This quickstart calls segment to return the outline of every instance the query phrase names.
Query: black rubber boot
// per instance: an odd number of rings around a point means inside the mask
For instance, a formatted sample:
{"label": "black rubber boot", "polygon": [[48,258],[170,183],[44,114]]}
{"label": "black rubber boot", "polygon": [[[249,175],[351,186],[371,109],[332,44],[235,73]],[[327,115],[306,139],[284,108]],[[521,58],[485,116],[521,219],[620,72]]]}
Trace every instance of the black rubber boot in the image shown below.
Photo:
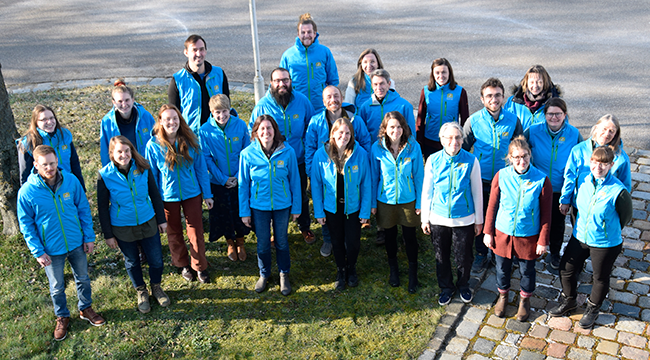
{"label": "black rubber boot", "polygon": [[335,286],[336,290],[340,290],[341,291],[345,289],[346,281],[346,272],[345,268],[338,268],[337,271],[337,277],[335,282]]}
{"label": "black rubber boot", "polygon": [[389,281],[389,285],[393,287],[397,287],[400,286],[399,272],[397,260],[398,259],[394,258],[392,259],[388,259],[390,270]]}
{"label": "black rubber boot", "polygon": [[408,289],[409,293],[413,294],[417,292],[418,286],[419,285],[417,277],[417,269],[418,265],[417,262],[410,262],[409,265],[409,280]]}
{"label": "black rubber boot", "polygon": [[356,266],[348,266],[347,271],[347,285],[350,287],[354,287],[358,286],[359,282],[358,277],[356,270]]}

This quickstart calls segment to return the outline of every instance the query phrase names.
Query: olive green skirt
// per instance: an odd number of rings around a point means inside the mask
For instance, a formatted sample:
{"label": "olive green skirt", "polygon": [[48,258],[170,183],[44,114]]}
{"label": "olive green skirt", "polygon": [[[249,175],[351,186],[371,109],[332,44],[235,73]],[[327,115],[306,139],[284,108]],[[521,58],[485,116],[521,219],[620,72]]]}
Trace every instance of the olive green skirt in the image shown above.
{"label": "olive green skirt", "polygon": [[415,214],[415,201],[409,203],[392,205],[383,203],[379,201],[377,203],[377,212],[376,217],[378,226],[385,229],[391,228],[397,225],[400,225],[410,227],[416,227],[420,225],[420,216]]}

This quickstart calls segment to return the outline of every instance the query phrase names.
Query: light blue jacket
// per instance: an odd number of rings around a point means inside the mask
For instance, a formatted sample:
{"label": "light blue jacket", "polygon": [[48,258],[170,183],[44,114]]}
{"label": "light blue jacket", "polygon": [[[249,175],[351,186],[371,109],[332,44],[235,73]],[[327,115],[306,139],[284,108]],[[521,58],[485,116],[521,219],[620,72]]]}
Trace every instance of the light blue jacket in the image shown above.
{"label": "light blue jacket", "polygon": [[[562,194],[560,198],[560,204],[571,204],[575,206],[573,202],[578,181],[583,177],[591,173],[590,168],[590,158],[596,143],[590,138],[573,147],[566,166],[564,176],[564,184],[562,188]],[[610,174],[619,179],[628,191],[631,192],[631,171],[629,158],[621,146],[620,152],[615,154],[613,167],[610,170]]]}
{"label": "light blue jacket", "polygon": [[547,174],[551,182],[554,192],[560,193],[564,182],[564,171],[572,149],[575,145],[583,141],[578,129],[566,122],[556,135],[552,137],[546,122],[533,125],[529,129],[525,130],[524,134],[531,148],[532,156],[531,163],[539,170]]}
{"label": "light blue jacket", "polygon": [[322,100],[322,92],[326,86],[331,85],[338,86],[339,82],[339,77],[335,60],[329,48],[323,45],[319,44],[319,34],[317,33],[313,43],[306,49],[300,39],[296,37],[295,44],[284,52],[280,61],[280,67],[287,69],[291,76],[293,88],[307,97],[316,111],[319,111],[325,107]]}
{"label": "light blue jacket", "polygon": [[[201,125],[202,109],[202,97],[201,86],[187,69],[183,68],[173,75],[177,87],[181,105],[179,109],[189,127],[196,133],[199,129]],[[210,72],[206,74],[205,85],[210,97],[223,93],[222,84],[223,86],[223,71],[220,67],[212,65]]]}
{"label": "light blue jacket", "polygon": [[451,156],[443,150],[432,154],[427,161],[424,169],[432,174],[432,189],[431,193],[425,195],[425,205],[429,203],[431,207],[429,211],[437,215],[452,219],[465,217],[475,213],[474,202],[471,189],[471,175],[476,158],[470,153],[462,149],[455,156]]}
{"label": "light blue jacket", "polygon": [[[359,211],[360,219],[369,219],[371,207],[371,171],[368,161],[368,154],[356,141],[353,152],[345,162],[344,169],[345,208],[344,213],[347,215]],[[315,218],[325,218],[325,210],[331,213],[337,213],[337,177],[338,173],[336,166],[327,153],[328,146],[321,146],[315,154],[311,176],[312,194]]]}
{"label": "light blue jacket", "polygon": [[188,164],[187,160],[180,165],[176,164],[171,170],[165,160],[165,155],[168,149],[159,143],[156,136],[154,134],[147,145],[145,158],[150,162],[152,174],[161,193],[162,200],[165,202],[178,202],[195,197],[203,193],[203,199],[208,199],[212,198],[209,175],[203,154],[190,147],[189,152],[189,156],[193,159]]}
{"label": "light blue jacket", "polygon": [[[330,128],[326,114],[328,110],[324,109],[312,117],[309,123],[307,130],[305,142],[305,154],[306,172],[309,177],[311,173],[311,165],[313,157],[317,150],[330,140]],[[341,107],[352,117],[350,120],[353,126],[354,135],[355,139],[368,154],[371,148],[372,143],[364,121],[359,115],[355,115],[355,106],[344,102]]]}
{"label": "light blue jacket", "polygon": [[122,174],[112,161],[102,168],[99,172],[110,195],[110,213],[111,225],[116,226],[135,226],[143,224],[150,220],[156,215],[149,195],[148,186],[148,169],[141,173],[134,164],[133,159],[129,172],[126,177]]}
{"label": "light blue jacket", "polygon": [[250,144],[250,134],[246,124],[243,120],[231,115],[224,129],[219,126],[214,118],[210,116],[209,120],[201,126],[198,135],[200,140],[201,146],[210,175],[210,182],[219,185],[224,185],[229,177],[238,177],[239,161],[241,151]]}
{"label": "light blue jacket", "polygon": [[379,129],[386,113],[393,111],[398,111],[404,116],[414,137],[416,133],[415,120],[412,105],[398,94],[395,90],[390,89],[384,99],[382,103],[378,103],[376,96],[373,94],[370,99],[360,106],[358,113],[366,122],[367,128],[373,142],[377,140]]}
{"label": "light blue jacket", "polygon": [[616,202],[620,193],[626,190],[624,185],[617,178],[613,176],[611,170],[604,179],[595,179],[591,173],[581,177],[577,185],[578,188],[576,200],[577,213],[576,222],[573,232],[574,237],[589,246],[603,248],[616,246],[622,243],[620,218],[616,208]]}
{"label": "light blue jacket", "polygon": [[424,96],[427,107],[424,136],[428,139],[435,141],[440,141],[439,136],[439,132],[442,125],[448,122],[459,121],[459,104],[463,88],[457,84],[454,90],[451,90],[448,84],[441,86],[436,83],[436,91],[430,91],[426,85],[424,88]]}
{"label": "light blue jacket", "polygon": [[[72,172],[71,165],[71,154],[72,156],[71,146],[73,139],[71,132],[65,128],[61,128],[51,135],[45,131],[39,128],[36,128],[42,139],[42,144],[50,146],[55,150],[58,160],[58,166],[62,169],[68,172]],[[16,140],[16,144],[20,143],[23,149],[33,157],[33,149],[29,150],[31,145],[28,142],[27,136],[24,136]],[[27,164],[31,167],[33,164]]]}
{"label": "light blue jacket", "polygon": [[372,208],[377,208],[377,201],[390,205],[403,204],[415,201],[415,208],[420,209],[422,187],[424,174],[423,167],[423,160],[420,146],[412,135],[396,159],[386,147],[383,139],[378,141],[373,144],[372,150],[370,158],[372,174]]}
{"label": "light blue jacket", "polygon": [[498,179],[499,183],[500,197],[495,224],[496,229],[505,234],[517,237],[527,237],[540,234],[541,226],[540,214],[541,210],[540,204],[540,200],[546,179],[546,175],[531,165],[526,173],[522,174],[517,173],[511,165],[500,170]]}
{"label": "light blue jacket", "polygon": [[302,205],[300,176],[294,150],[286,142],[278,146],[269,159],[266,155],[259,142],[255,140],[247,148],[242,151],[239,167],[239,189],[240,217],[251,216],[251,208],[264,211],[282,210],[291,207],[291,214],[300,214]]}
{"label": "light blue jacket", "polygon": [[64,254],[77,248],[85,243],[94,242],[95,238],[91,213],[86,195],[78,179],[70,173],[61,169],[62,182],[56,192],[52,192],[38,173],[32,173],[25,184],[19,189],[17,203],[17,214],[22,234],[32,255],[37,258],[45,254],[52,256]]}
{"label": "light blue jacket", "polygon": [[257,103],[252,112],[249,124],[249,131],[252,132],[255,121],[259,116],[264,114],[272,116],[278,124],[281,134],[285,136],[287,142],[294,150],[297,158],[298,164],[303,164],[305,160],[304,140],[309,122],[315,112],[313,107],[307,98],[301,93],[294,91],[292,94],[291,99],[286,109],[282,108],[275,100],[269,90],[266,95]]}
{"label": "light blue jacket", "polygon": [[546,118],[544,112],[545,104],[538,108],[533,114],[531,111],[524,103],[520,103],[513,101],[515,95],[509,97],[503,107],[505,110],[510,112],[516,115],[520,121],[524,130],[527,129],[533,125],[546,123]]}
{"label": "light blue jacket", "polygon": [[[136,137],[137,143],[132,145],[134,145],[139,154],[144,154],[146,150],[146,146],[151,136],[151,131],[156,123],[153,117],[142,105],[135,103],[132,111],[136,111]],[[101,119],[100,140],[100,153],[102,166],[106,165],[110,162],[109,151],[109,146],[111,138],[115,136],[121,135],[119,127],[117,123],[115,113],[116,109],[114,107]]]}

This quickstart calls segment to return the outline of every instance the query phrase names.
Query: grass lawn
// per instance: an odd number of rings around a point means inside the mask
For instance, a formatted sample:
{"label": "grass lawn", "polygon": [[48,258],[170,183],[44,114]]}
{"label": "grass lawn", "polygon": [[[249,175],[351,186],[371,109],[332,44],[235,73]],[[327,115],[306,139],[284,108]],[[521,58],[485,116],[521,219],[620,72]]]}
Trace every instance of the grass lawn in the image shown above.
{"label": "grass lawn", "polygon": [[[72,314],[68,338],[61,342],[54,342],[52,334],[55,322],[46,275],[29,252],[21,236],[8,238],[0,235],[0,350],[0,358],[66,359],[70,358],[159,359],[177,358],[232,359],[416,359],[426,346],[441,315],[436,296],[435,259],[430,241],[419,231],[420,255],[419,279],[421,286],[417,294],[411,296],[406,289],[408,264],[403,249],[399,252],[402,286],[394,289],[388,285],[388,266],[384,248],[374,245],[375,230],[364,230],[358,266],[360,286],[340,292],[334,290],[336,268],[333,257],[323,258],[319,253],[320,243],[307,246],[294,223],[290,224],[291,280],[294,292],[286,298],[280,294],[276,266],[269,290],[261,294],[254,293],[254,284],[259,275],[255,255],[255,234],[248,235],[246,246],[249,257],[246,262],[230,262],[226,257],[226,244],[224,240],[206,244],[212,283],[185,282],[171,263],[166,237],[162,236],[165,267],[162,285],[173,301],[168,308],[160,308],[152,297],[152,311],[144,315],[137,311],[136,294],[126,273],[121,253],[105,246],[97,218],[95,180],[100,167],[99,150],[100,119],[111,108],[110,87],[98,87],[11,95],[10,99],[19,133],[26,132],[33,107],[38,103],[52,106],[63,125],[72,131],[88,189],[88,196],[94,216],[98,248],[89,258],[95,309],[107,319],[106,326],[95,328],[78,318],[74,282],[68,265],[66,269],[68,307]],[[135,88],[135,99],[153,114],[166,102],[166,87],[143,86]],[[244,119],[248,119],[253,106],[253,95],[244,93],[233,93],[233,105]],[[319,238],[320,226],[312,225]]]}

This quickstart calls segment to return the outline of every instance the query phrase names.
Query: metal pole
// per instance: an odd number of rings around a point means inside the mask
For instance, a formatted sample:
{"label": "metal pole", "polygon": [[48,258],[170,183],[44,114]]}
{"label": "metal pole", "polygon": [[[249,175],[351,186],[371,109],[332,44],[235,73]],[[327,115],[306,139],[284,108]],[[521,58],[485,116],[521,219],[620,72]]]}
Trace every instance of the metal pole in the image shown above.
{"label": "metal pole", "polygon": [[254,89],[255,99],[255,104],[264,96],[265,92],[264,85],[264,81],[263,77],[261,73],[261,67],[259,53],[258,31],[257,28],[256,11],[255,0],[250,0],[249,4],[250,10],[251,23],[252,37],[254,56],[255,66]]}

